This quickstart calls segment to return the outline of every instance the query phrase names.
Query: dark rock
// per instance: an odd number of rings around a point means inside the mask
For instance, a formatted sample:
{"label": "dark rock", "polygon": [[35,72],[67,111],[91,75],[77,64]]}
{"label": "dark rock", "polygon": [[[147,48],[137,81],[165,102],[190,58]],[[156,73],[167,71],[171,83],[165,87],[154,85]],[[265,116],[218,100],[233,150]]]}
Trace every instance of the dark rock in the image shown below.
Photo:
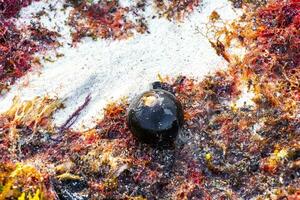
{"label": "dark rock", "polygon": [[87,182],[83,180],[65,180],[61,181],[55,180],[54,183],[54,187],[57,194],[59,198],[59,200],[87,200],[89,199],[87,195],[81,194],[81,193],[84,189],[88,187]]}

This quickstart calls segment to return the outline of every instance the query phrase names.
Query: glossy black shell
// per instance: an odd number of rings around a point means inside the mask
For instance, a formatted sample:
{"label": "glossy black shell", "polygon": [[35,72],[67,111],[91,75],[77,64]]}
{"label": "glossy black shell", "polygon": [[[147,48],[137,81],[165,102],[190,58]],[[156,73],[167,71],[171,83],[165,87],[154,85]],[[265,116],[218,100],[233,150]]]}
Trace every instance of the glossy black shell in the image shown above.
{"label": "glossy black shell", "polygon": [[129,128],[134,135],[142,142],[155,145],[172,145],[177,137],[180,129],[182,127],[184,119],[183,115],[183,111],[181,103],[177,100],[175,96],[169,92],[161,89],[155,89],[146,92],[134,99],[129,108],[127,120]]}

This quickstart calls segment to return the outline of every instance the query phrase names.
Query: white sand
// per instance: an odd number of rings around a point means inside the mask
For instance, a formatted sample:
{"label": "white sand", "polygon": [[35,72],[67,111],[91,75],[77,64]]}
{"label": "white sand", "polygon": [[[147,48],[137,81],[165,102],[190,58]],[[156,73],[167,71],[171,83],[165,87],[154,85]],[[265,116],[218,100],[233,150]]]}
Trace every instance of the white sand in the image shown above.
{"label": "white sand", "polygon": [[[63,36],[61,40],[65,45],[57,51],[66,55],[52,62],[44,62],[43,67],[39,72],[33,71],[18,81],[7,95],[0,99],[0,112],[5,111],[11,103],[14,96],[19,95],[23,99],[31,99],[36,96],[51,95],[64,99],[66,108],[57,112],[54,117],[57,126],[61,125],[76,108],[83,102],[85,97],[91,92],[92,100],[88,106],[82,113],[73,128],[82,130],[83,124],[87,127],[93,126],[95,119],[101,118],[105,105],[109,102],[124,96],[132,97],[138,93],[148,89],[150,84],[157,79],[157,74],[173,76],[184,75],[200,78],[217,69],[226,67],[226,61],[216,55],[215,51],[210,45],[206,38],[201,35],[197,30],[205,31],[205,25],[211,12],[216,9],[223,19],[232,20],[238,16],[232,9],[230,3],[225,0],[205,0],[201,9],[191,15],[182,23],[171,22],[163,18],[159,19],[148,20],[150,34],[141,35],[137,34],[132,39],[121,41],[102,40],[94,41],[85,38],[76,48],[72,48],[67,44],[70,42],[69,29],[64,23],[69,13],[60,11],[50,13],[51,22],[47,16],[42,18],[42,23],[50,29],[59,30]],[[30,14],[41,10],[47,4],[39,1],[22,10],[20,24],[29,23],[31,19]],[[146,10],[150,17],[153,10],[150,4]],[[28,79],[30,84],[24,88],[23,83]],[[59,9],[62,4],[58,0],[56,5]],[[123,4],[129,4],[127,0]],[[50,1],[53,5],[55,1]]]}

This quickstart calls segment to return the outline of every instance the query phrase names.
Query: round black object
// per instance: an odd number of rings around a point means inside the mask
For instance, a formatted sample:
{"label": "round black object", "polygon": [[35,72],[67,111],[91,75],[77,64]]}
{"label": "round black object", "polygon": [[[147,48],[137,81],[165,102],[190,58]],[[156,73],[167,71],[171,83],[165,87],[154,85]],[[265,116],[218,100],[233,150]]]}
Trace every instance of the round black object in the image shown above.
{"label": "round black object", "polygon": [[167,91],[159,89],[155,89],[146,92],[141,95],[134,100],[131,104],[129,108],[128,116],[127,120],[129,128],[133,134],[135,136],[142,142],[154,145],[159,145],[168,146],[173,144],[177,136],[179,131],[183,124],[184,119],[183,114],[183,110],[181,104],[174,95]]}

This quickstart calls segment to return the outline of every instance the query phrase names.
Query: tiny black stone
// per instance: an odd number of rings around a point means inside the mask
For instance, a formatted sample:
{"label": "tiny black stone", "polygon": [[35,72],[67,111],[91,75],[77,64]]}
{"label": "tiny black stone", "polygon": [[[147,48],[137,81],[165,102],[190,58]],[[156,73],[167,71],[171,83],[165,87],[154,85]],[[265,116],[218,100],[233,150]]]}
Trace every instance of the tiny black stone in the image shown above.
{"label": "tiny black stone", "polygon": [[154,82],[152,84],[152,89],[158,89],[156,90],[162,89],[160,90],[165,90],[173,94],[175,93],[174,89],[173,89],[172,85],[168,84],[169,83],[165,83],[158,81]]}
{"label": "tiny black stone", "polygon": [[180,129],[182,127],[184,119],[182,106],[175,96],[169,92],[161,89],[155,89],[146,92],[134,99],[129,108],[127,120],[129,128],[135,137],[137,137],[141,142],[153,145],[165,146],[169,146],[173,144],[177,137]]}
{"label": "tiny black stone", "polygon": [[153,82],[152,85],[153,89],[161,89],[162,87],[162,83],[159,81],[155,81],[157,82]]}

